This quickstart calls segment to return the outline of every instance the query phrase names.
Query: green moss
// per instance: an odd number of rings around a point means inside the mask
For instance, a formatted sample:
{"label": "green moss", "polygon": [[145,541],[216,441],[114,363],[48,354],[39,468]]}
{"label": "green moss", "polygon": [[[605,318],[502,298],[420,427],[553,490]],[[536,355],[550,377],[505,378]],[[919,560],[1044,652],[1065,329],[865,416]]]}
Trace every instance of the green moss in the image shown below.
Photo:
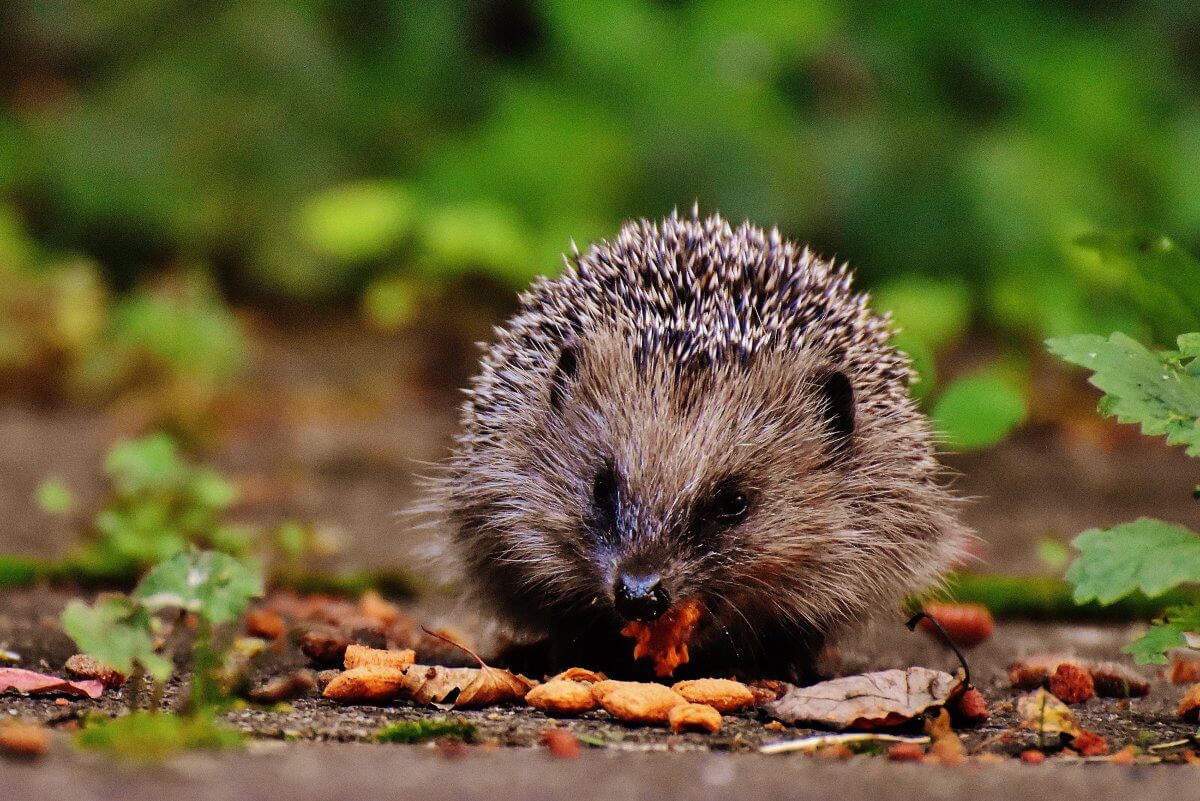
{"label": "green moss", "polygon": [[475,735],[476,727],[464,719],[429,718],[425,719],[400,721],[376,732],[374,738],[377,742],[398,743],[416,743],[431,739],[448,738],[470,740]]}
{"label": "green moss", "polygon": [[75,743],[81,748],[106,752],[119,758],[141,761],[157,761],[188,749],[220,749],[240,747],[244,742],[243,734],[225,726],[210,715],[181,716],[169,714],[140,711],[116,718],[88,718],[75,737]]}

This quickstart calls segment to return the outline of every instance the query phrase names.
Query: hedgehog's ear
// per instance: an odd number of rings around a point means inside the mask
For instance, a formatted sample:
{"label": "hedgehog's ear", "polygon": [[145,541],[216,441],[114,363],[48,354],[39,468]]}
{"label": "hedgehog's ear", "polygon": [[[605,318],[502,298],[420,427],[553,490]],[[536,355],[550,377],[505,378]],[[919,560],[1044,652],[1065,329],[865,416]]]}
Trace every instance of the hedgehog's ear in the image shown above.
{"label": "hedgehog's ear", "polygon": [[834,450],[839,453],[850,445],[855,426],[855,402],[854,391],[849,379],[842,371],[832,368],[827,368],[818,372],[814,377],[814,383],[821,402],[825,425],[834,438]]}
{"label": "hedgehog's ear", "polygon": [[578,358],[574,347],[569,344],[563,347],[560,353],[552,376],[549,399],[551,407],[557,411],[561,410],[563,400],[570,386],[576,378],[578,373]]}

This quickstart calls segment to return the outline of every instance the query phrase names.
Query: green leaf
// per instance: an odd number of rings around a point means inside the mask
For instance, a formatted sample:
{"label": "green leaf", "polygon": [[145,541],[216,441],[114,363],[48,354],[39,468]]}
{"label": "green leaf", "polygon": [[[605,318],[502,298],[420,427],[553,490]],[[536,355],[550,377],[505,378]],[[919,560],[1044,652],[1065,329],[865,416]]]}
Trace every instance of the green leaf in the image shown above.
{"label": "green leaf", "polygon": [[60,480],[51,479],[42,482],[37,489],[37,503],[42,510],[48,513],[56,515],[65,515],[71,512],[74,500],[70,491]]}
{"label": "green leaf", "polygon": [[[1108,338],[1090,335],[1082,335],[1047,341],[1049,350],[1065,360],[1093,371],[1090,382],[1105,393],[1100,404],[1102,414],[1116,417],[1119,422],[1140,424],[1144,434],[1165,435],[1169,444],[1186,446],[1188,455],[1200,456],[1200,377],[1193,372],[1196,362],[1184,365],[1180,352],[1153,352],[1127,336],[1116,332]],[[1180,339],[1181,350],[1188,352],[1195,346],[1190,336]]]}
{"label": "green leaf", "polygon": [[959,450],[970,450],[988,447],[1002,440],[1025,419],[1027,412],[1025,398],[1010,383],[998,377],[980,375],[961,379],[951,384],[938,400],[931,413],[935,428],[944,438],[949,447]]}
{"label": "green leaf", "polygon": [[354,182],[335,187],[311,198],[302,208],[299,215],[300,230],[308,244],[320,254],[343,261],[361,261],[384,256],[398,244],[411,228],[417,201],[405,186],[395,181],[378,180]]}
{"label": "green leaf", "polygon": [[174,440],[166,434],[156,433],[134,440],[121,442],[113,446],[106,458],[105,467],[118,493],[125,495],[168,490],[180,484],[186,467],[180,457]]}
{"label": "green leaf", "polygon": [[1106,529],[1091,529],[1081,534],[1072,542],[1081,553],[1066,572],[1066,579],[1074,585],[1074,597],[1077,603],[1084,603],[1094,599],[1103,604],[1110,604],[1136,591],[1154,597],[1180,584],[1200,582],[1200,537],[1183,527],[1148,518]]}
{"label": "green leaf", "polygon": [[1123,652],[1132,655],[1137,663],[1142,664],[1168,662],[1165,654],[1168,650],[1186,645],[1184,630],[1178,625],[1164,623],[1152,626],[1146,633],[1123,648]]}
{"label": "green leaf", "polygon": [[146,609],[119,595],[102,595],[90,606],[78,600],[71,601],[62,614],[63,629],[76,643],[81,650],[108,666],[128,675],[137,662],[159,681],[165,681],[171,675],[172,665],[154,650],[154,635],[151,618]]}
{"label": "green leaf", "polygon": [[149,609],[177,608],[197,613],[211,623],[218,624],[235,619],[242,614],[251,599],[263,595],[263,579],[260,571],[227,554],[213,551],[193,551],[181,553],[154,567],[140,582],[133,595]]}
{"label": "green leaf", "polygon": [[962,335],[970,320],[971,298],[966,286],[959,282],[939,281],[927,278],[911,277],[886,282],[875,293],[874,308],[891,312],[896,324],[905,337],[918,341],[931,350],[952,342]]}

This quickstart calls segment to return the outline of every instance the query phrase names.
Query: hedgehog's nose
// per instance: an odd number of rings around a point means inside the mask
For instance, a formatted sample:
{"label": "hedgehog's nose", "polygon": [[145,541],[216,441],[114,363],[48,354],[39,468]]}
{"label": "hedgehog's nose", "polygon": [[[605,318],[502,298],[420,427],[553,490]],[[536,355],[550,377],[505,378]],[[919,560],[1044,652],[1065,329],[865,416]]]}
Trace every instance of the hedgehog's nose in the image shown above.
{"label": "hedgehog's nose", "polygon": [[642,575],[623,573],[617,577],[614,588],[614,598],[617,611],[626,619],[638,621],[649,621],[657,619],[665,613],[670,605],[670,597],[658,574]]}

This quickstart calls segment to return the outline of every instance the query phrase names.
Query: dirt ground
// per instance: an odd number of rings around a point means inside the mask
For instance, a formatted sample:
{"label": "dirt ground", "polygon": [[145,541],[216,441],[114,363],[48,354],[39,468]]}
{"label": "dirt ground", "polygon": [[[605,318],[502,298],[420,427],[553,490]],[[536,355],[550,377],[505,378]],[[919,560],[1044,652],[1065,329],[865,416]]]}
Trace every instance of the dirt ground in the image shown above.
{"label": "dirt ground", "polygon": [[[427,798],[635,798],[785,797],[899,798],[1046,794],[1046,782],[1099,799],[1125,797],[1132,791],[1190,793],[1191,769],[1056,764],[1035,769],[1016,763],[954,771],[891,764],[868,756],[835,765],[798,756],[763,757],[755,752],[761,743],[806,732],[770,732],[756,713],[732,716],[719,736],[671,735],[658,730],[625,728],[599,712],[561,725],[603,738],[604,747],[590,748],[576,762],[553,761],[537,743],[548,721],[535,711],[504,708],[465,714],[479,729],[478,739],[462,759],[449,759],[432,747],[367,745],[357,742],[395,720],[443,713],[400,707],[343,707],[308,697],[285,711],[241,710],[228,713],[229,722],[258,738],[248,752],[187,755],[162,766],[133,768],[72,751],[60,733],[51,756],[29,766],[0,762],[6,798],[45,798],[55,794],[100,798],[352,798],[383,794]],[[370,337],[342,323],[328,323],[298,331],[273,332],[258,351],[246,392],[251,401],[229,418],[212,458],[224,471],[258,492],[237,513],[250,520],[313,520],[338,534],[343,550],[323,563],[331,569],[421,566],[431,534],[414,534],[395,514],[415,499],[415,476],[444,453],[454,428],[457,398],[450,388],[467,373],[460,344]],[[1188,493],[1200,478],[1195,461],[1146,438],[1066,438],[1030,430],[986,453],[946,457],[960,492],[973,498],[966,517],[982,536],[981,568],[1015,574],[1044,571],[1035,544],[1046,536],[1064,541],[1085,528],[1152,515],[1200,528],[1200,507]],[[0,407],[0,552],[45,556],[65,554],[75,535],[66,524],[42,514],[31,500],[36,487],[47,476],[59,477],[76,490],[83,508],[100,495],[102,453],[129,424],[119,413],[35,407],[15,402]],[[972,669],[994,712],[989,722],[967,736],[971,748],[1014,723],[1004,667],[1017,657],[1046,651],[1116,659],[1139,625],[1090,626],[1009,621],[1000,623],[995,637],[970,654]],[[22,654],[22,666],[58,670],[72,648],[55,621],[64,596],[48,590],[0,590],[0,647]],[[1180,691],[1149,670],[1152,693],[1123,707],[1113,700],[1092,699],[1080,709],[1084,725],[1105,735],[1113,746],[1167,742],[1194,731],[1173,715]],[[921,665],[952,669],[954,658],[921,634],[910,634],[895,620],[843,645],[843,670]],[[0,714],[63,722],[85,709],[119,705],[111,693],[101,702],[72,701],[65,707],[43,699],[0,695]],[[436,595],[422,599],[413,614],[430,625],[465,622],[452,598]],[[1027,743],[1019,738],[998,749],[1013,754]]]}

